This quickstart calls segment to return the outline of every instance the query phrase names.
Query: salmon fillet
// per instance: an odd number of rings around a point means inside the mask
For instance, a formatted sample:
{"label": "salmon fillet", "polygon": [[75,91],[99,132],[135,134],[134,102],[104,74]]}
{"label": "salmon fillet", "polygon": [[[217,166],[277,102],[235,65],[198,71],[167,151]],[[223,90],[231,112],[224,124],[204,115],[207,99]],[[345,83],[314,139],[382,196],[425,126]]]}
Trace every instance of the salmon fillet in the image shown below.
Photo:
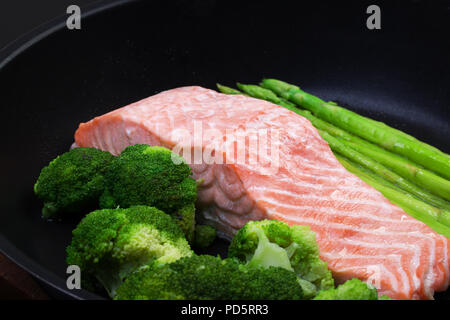
{"label": "salmon fillet", "polygon": [[199,190],[198,205],[203,219],[217,228],[221,233],[229,238],[249,220],[276,219],[292,224],[308,225],[316,234],[322,258],[327,262],[338,283],[354,277],[374,284],[381,293],[397,299],[432,299],[434,292],[446,290],[449,283],[449,270],[448,257],[450,250],[447,238],[438,234],[421,222],[410,217],[400,208],[392,204],[379,192],[343,168],[334,156],[329,147],[308,120],[291,111],[268,102],[239,95],[226,95],[199,87],[183,87],[163,92],[80,124],[75,134],[75,141],[78,146],[99,148],[117,155],[128,145],[139,144],[159,145],[185,152],[184,156],[192,168],[194,178],[203,180]]}

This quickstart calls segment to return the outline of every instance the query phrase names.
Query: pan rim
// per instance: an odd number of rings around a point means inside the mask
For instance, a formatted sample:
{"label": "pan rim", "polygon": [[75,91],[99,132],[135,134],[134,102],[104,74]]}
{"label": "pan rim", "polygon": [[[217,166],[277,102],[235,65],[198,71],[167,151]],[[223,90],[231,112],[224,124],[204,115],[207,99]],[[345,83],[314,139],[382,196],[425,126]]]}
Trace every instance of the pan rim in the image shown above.
{"label": "pan rim", "polygon": [[[13,262],[30,274],[39,282],[52,289],[60,295],[64,296],[69,299],[84,300],[103,300],[103,297],[83,289],[72,291],[67,288],[65,279],[57,275],[34,260],[20,250],[2,234],[0,234],[0,252]],[[0,49],[0,72],[10,63],[32,46],[51,35],[63,29],[66,25],[66,15],[61,15],[46,22],[31,30],[19,37]],[[100,0],[84,7],[82,17],[84,19],[117,7],[139,1],[140,0]]]}

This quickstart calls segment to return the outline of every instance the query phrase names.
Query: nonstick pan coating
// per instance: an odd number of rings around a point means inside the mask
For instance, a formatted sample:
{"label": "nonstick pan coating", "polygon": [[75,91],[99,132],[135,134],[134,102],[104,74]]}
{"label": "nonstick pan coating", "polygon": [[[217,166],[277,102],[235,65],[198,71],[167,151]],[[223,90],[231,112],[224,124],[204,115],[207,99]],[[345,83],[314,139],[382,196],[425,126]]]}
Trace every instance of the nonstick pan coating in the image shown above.
{"label": "nonstick pan coating", "polygon": [[[85,291],[68,291],[65,286],[65,250],[76,222],[45,222],[40,217],[41,203],[33,196],[33,185],[42,167],[69,148],[78,124],[106,112],[170,88],[187,85],[198,85],[214,89],[216,81],[231,86],[235,81],[256,83],[264,77],[278,78],[298,84],[307,91],[399,128],[450,153],[450,74],[449,55],[450,11],[446,1],[387,1],[379,4],[382,9],[382,29],[373,31],[366,29],[366,9],[370,2],[348,0],[345,7],[338,1],[311,1],[293,7],[291,2],[215,1],[103,1],[83,13],[82,30],[68,30],[62,17],[37,29],[0,52],[0,101],[2,145],[0,192],[2,207],[0,211],[0,249],[12,259],[36,276],[55,297],[78,298],[100,298]],[[219,240],[212,252],[225,252],[225,243]],[[448,298],[448,293],[441,293],[436,298]]]}

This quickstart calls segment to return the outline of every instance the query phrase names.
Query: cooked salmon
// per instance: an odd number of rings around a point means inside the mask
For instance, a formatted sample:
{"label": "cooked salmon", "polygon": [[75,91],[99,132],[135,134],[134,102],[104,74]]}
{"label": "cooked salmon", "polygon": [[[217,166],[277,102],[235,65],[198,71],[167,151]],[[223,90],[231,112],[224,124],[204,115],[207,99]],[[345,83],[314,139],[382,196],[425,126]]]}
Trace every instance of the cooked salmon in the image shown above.
{"label": "cooked salmon", "polygon": [[201,180],[198,203],[202,218],[215,226],[223,235],[230,237],[249,220],[276,219],[292,224],[308,225],[316,234],[322,257],[329,265],[338,283],[354,277],[370,282],[379,289],[379,293],[398,299],[432,299],[434,292],[446,290],[449,283],[449,269],[448,258],[450,247],[447,238],[438,234],[421,222],[410,217],[400,208],[392,204],[380,193],[343,168],[334,156],[329,147],[308,120],[293,112],[268,102],[239,95],[226,95],[200,87],[183,87],[163,92],[80,124],[75,134],[75,141],[78,146],[99,148],[117,155],[128,145],[143,144],[166,146],[183,155],[191,166],[194,178]]}

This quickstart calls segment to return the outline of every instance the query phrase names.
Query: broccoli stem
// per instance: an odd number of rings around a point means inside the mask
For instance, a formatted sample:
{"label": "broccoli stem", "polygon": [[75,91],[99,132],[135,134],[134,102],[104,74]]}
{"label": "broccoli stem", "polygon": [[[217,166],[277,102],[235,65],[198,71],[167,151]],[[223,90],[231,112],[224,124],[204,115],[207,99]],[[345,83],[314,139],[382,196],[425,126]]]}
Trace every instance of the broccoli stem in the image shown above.
{"label": "broccoli stem", "polygon": [[253,256],[249,262],[249,265],[253,267],[257,267],[261,266],[267,268],[272,266],[275,267],[280,267],[292,271],[294,271],[292,267],[287,253],[285,249],[281,247],[274,243],[270,242],[265,233],[262,229],[258,229],[256,232],[258,239],[258,245],[255,251]]}

